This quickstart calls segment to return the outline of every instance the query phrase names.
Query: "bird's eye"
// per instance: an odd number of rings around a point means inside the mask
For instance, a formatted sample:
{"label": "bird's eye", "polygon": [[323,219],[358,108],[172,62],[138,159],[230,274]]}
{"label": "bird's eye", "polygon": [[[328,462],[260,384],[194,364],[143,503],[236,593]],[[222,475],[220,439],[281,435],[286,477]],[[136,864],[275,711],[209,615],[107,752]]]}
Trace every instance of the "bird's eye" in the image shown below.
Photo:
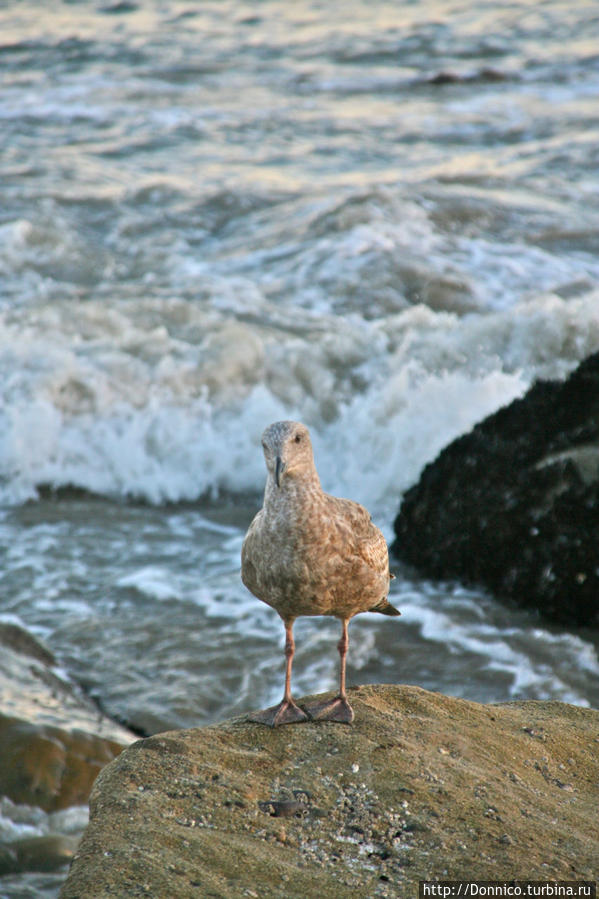
{"label": "bird's eye", "polygon": [[295,442],[297,443],[301,442],[301,436],[300,434],[296,434],[295,437]]}

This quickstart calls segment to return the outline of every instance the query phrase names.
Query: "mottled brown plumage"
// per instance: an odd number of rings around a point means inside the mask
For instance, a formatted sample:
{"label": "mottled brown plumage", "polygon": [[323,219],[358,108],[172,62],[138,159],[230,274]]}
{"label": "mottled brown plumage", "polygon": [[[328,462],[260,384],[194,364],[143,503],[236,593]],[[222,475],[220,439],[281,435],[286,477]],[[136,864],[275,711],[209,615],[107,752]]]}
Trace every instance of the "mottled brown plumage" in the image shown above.
{"label": "mottled brown plumage", "polygon": [[[272,726],[315,718],[350,723],[354,716],[345,694],[345,661],[348,643],[347,628],[349,620],[359,612],[374,611],[389,615],[401,614],[387,601],[390,579],[386,541],[364,507],[350,500],[333,497],[322,490],[314,462],[309,432],[303,424],[291,421],[276,422],[264,431],[262,442],[268,472],[263,506],[250,525],[242,547],[242,580],[251,592],[278,612],[285,624],[287,665],[285,695],[280,705],[259,713],[253,719]],[[340,691],[336,700],[309,707],[306,714],[291,698],[290,683],[294,644],[292,630],[295,618],[306,615],[332,615],[342,620],[342,636],[338,646],[341,660]]]}

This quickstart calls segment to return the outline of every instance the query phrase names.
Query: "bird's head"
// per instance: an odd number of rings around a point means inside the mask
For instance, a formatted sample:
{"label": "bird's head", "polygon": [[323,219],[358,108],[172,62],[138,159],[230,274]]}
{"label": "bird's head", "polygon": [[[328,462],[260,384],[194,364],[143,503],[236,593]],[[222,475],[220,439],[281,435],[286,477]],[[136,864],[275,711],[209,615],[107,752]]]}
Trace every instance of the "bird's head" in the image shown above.
{"label": "bird's head", "polygon": [[279,489],[286,478],[296,478],[308,474],[313,476],[315,472],[312,446],[309,432],[307,427],[301,423],[293,421],[282,421],[271,424],[264,432],[262,436],[262,443],[267,469],[274,479],[276,485]]}

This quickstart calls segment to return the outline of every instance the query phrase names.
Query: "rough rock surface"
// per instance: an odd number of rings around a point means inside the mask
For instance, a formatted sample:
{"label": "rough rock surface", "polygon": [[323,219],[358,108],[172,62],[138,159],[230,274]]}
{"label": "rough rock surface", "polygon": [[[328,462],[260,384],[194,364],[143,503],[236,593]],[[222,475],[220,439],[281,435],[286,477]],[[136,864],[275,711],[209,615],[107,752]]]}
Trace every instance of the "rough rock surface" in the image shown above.
{"label": "rough rock surface", "polygon": [[533,607],[556,622],[596,626],[599,621],[599,358],[598,353],[585,360],[565,382],[537,382],[525,395],[477,425],[472,432],[454,441],[424,470],[418,483],[405,493],[395,525],[396,540],[392,552],[428,576],[482,584],[499,597],[509,597],[521,606]]}
{"label": "rough rock surface", "polygon": [[428,878],[530,879],[590,879],[596,877],[599,848],[596,813],[599,806],[599,712],[555,702],[522,702],[488,706],[431,693],[415,687],[367,686],[349,691],[356,714],[355,725],[315,722],[270,729],[240,717],[214,726],[158,735],[136,742],[101,772],[90,797],[90,821],[60,899],[148,896],[181,899],[185,897],[370,897],[417,896],[417,880]]}
{"label": "rough rock surface", "polygon": [[51,653],[30,634],[16,625],[0,622],[0,795],[8,796],[12,801],[40,807],[49,812],[86,802],[93,783],[102,767],[136,738],[132,733],[101,714],[93,702],[60,672]]}

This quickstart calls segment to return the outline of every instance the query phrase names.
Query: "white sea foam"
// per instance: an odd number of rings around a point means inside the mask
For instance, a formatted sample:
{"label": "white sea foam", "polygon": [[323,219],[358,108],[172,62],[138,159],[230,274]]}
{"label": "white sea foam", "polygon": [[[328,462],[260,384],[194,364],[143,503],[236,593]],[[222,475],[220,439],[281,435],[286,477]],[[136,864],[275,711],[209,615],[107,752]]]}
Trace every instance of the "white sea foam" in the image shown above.
{"label": "white sea foam", "polygon": [[118,580],[117,587],[128,587],[134,589],[143,595],[155,600],[164,601],[181,598],[173,582],[173,572],[153,566],[147,566],[131,572]]}
{"label": "white sea foam", "polygon": [[41,809],[30,805],[13,803],[7,796],[0,796],[0,842],[9,844],[17,840],[44,836],[48,834],[60,834],[80,836],[88,822],[89,815],[87,806],[73,806],[64,810],[47,814]]}
{"label": "white sea foam", "polygon": [[410,370],[401,372],[379,390],[357,398],[342,411],[338,430],[326,433],[322,448],[316,440],[320,458],[325,460],[320,466],[321,477],[331,492],[351,496],[390,520],[401,493],[416,480],[423,466],[434,458],[448,442],[471,428],[477,421],[523,392],[526,385],[520,376],[496,372],[476,379],[460,372],[423,376],[417,384],[410,385]]}
{"label": "white sea foam", "polygon": [[[23,323],[7,316],[0,331],[0,470],[2,499],[15,503],[34,496],[39,484],[78,486],[100,494],[141,496],[154,503],[192,498],[221,489],[237,492],[261,490],[264,475],[258,437],[272,419],[302,418],[312,427],[320,476],[329,491],[353,496],[387,515],[399,497],[443,446],[500,406],[521,395],[534,377],[563,376],[578,360],[599,347],[599,293],[567,300],[553,295],[538,296],[510,310],[462,316],[418,306],[371,322],[354,315],[345,320],[288,309],[283,316],[264,299],[252,323],[236,319],[226,312],[207,311],[180,300],[104,308],[99,304],[51,304]],[[269,321],[278,322],[275,336]]]}
{"label": "white sea foam", "polygon": [[[428,596],[426,590],[411,595],[403,592],[397,601],[402,611],[402,622],[416,626],[423,639],[461,657],[465,655],[480,659],[483,669],[505,675],[509,683],[509,694],[512,698],[533,697],[540,699],[558,698],[562,701],[585,706],[590,706],[583,689],[577,689],[578,684],[583,685],[589,675],[594,678],[599,677],[599,659],[596,649],[576,636],[568,633],[554,634],[543,628],[510,627],[507,623],[509,612],[494,612],[507,620],[501,627],[487,615],[479,615],[481,598],[475,595],[463,605],[460,616],[454,615],[449,591],[447,608],[440,606],[437,599]],[[560,666],[555,664],[555,651],[559,647]]]}

